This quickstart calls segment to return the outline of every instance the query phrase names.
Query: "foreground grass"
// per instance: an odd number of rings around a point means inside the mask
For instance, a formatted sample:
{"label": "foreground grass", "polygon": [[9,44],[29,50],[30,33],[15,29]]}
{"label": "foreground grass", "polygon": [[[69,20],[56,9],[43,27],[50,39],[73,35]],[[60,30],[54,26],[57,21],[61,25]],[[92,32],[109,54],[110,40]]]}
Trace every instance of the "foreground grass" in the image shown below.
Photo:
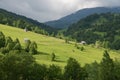
{"label": "foreground grass", "polygon": [[[6,36],[11,36],[13,39],[18,38],[20,41],[23,47],[24,47],[24,39],[27,38],[31,40],[31,41],[35,41],[38,45],[38,51],[42,52],[41,54],[35,55],[33,56],[35,57],[37,62],[41,64],[47,64],[45,65],[55,64],[60,66],[63,67],[66,65],[66,62],[69,57],[72,57],[76,59],[82,66],[87,63],[91,63],[95,61],[100,62],[100,61],[102,58],[104,49],[103,48],[97,49],[98,48],[93,48],[90,46],[84,46],[85,50],[83,51],[81,51],[75,48],[74,45],[76,43],[72,43],[68,44],[64,42],[66,41],[52,37],[49,37],[44,35],[38,34],[31,32],[26,32],[22,29],[14,28],[16,27],[10,27],[5,25],[1,25],[0,23],[0,31],[2,31],[5,35]],[[113,59],[120,58],[119,50],[118,52],[114,51],[109,51],[110,55]],[[51,54],[54,52],[56,56],[56,60],[55,62],[51,62]],[[80,46],[82,46],[81,44]]]}

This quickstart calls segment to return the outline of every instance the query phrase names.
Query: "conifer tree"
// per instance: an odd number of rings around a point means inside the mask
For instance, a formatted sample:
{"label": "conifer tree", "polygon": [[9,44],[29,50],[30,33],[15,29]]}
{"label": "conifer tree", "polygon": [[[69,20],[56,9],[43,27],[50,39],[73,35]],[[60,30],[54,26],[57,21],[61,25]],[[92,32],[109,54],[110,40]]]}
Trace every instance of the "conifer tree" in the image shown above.
{"label": "conifer tree", "polygon": [[83,69],[75,59],[71,58],[70,57],[68,61],[67,62],[67,66],[66,64],[65,69],[64,76],[65,80],[85,80],[86,75],[86,71],[84,70]]}
{"label": "conifer tree", "polygon": [[11,37],[6,37],[5,40],[5,48],[8,44],[9,43],[13,43],[13,41]]}
{"label": "conifer tree", "polygon": [[0,33],[0,48],[5,46],[5,37],[3,33],[1,31]]}
{"label": "conifer tree", "polygon": [[25,51],[28,52],[29,52],[30,48],[29,50],[29,47],[31,43],[30,39],[29,41],[28,39],[25,43]]}
{"label": "conifer tree", "polygon": [[101,80],[115,80],[114,77],[114,65],[113,61],[110,57],[108,52],[105,50],[104,53],[103,58],[101,62],[101,65],[100,72],[101,70],[100,74]]}
{"label": "conifer tree", "polygon": [[14,44],[14,48],[12,49],[17,50],[21,50],[22,49],[19,39],[17,39],[19,38],[15,39]]}
{"label": "conifer tree", "polygon": [[37,54],[37,46],[36,42],[31,42],[30,46],[29,47],[30,50],[28,51],[32,54]]}

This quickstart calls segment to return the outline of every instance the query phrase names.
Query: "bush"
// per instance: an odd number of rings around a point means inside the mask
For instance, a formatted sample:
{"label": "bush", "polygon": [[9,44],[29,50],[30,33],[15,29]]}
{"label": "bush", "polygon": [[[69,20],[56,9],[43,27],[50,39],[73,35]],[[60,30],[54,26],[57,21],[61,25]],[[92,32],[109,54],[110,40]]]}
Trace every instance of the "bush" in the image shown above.
{"label": "bush", "polygon": [[52,57],[51,61],[55,61],[55,57],[56,57],[54,53],[52,53],[51,57]]}
{"label": "bush", "polygon": [[80,50],[83,51],[84,49],[84,47],[81,47]]}

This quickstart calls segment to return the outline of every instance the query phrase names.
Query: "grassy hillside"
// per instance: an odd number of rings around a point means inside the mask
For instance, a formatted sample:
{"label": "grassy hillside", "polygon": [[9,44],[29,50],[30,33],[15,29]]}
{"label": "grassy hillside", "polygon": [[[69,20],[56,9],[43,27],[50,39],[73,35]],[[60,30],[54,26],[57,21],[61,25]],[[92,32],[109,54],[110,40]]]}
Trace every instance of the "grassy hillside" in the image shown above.
{"label": "grassy hillside", "polygon": [[[101,59],[103,54],[103,50],[105,49],[100,48],[102,49],[93,48],[90,46],[84,46],[85,50],[83,51],[81,51],[75,48],[74,45],[76,43],[72,42],[69,44],[65,43],[65,41],[60,39],[55,38],[46,36],[44,35],[37,34],[32,32],[26,32],[22,29],[18,29],[18,28],[11,27],[4,25],[0,25],[0,31],[2,31],[5,35],[6,36],[11,36],[13,39],[18,38],[22,44],[23,48],[24,46],[24,38],[27,38],[31,40],[32,41],[36,41],[36,42],[38,45],[38,51],[43,52],[43,54],[34,55],[34,58],[35,56],[37,62],[43,64],[48,64],[46,65],[52,64],[53,64],[53,63],[62,67],[66,64],[67,59],[70,57],[72,57],[79,61],[81,65],[84,65],[86,63],[90,63],[95,61],[95,60],[99,62]],[[113,59],[118,58],[120,58],[120,54],[116,53],[118,52],[113,51],[109,51],[110,54]],[[51,62],[51,54],[54,52],[57,57],[56,58],[56,62]]]}

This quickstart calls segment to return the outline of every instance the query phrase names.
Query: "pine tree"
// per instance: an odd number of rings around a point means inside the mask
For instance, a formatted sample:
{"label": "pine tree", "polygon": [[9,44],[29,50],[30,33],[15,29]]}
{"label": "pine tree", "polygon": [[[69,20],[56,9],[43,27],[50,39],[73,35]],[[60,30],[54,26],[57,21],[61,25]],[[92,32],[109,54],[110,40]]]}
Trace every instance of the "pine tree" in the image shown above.
{"label": "pine tree", "polygon": [[9,43],[13,43],[13,41],[11,37],[6,37],[5,40],[5,48],[8,44]]}
{"label": "pine tree", "polygon": [[16,50],[21,50],[22,48],[20,43],[16,43],[13,49]]}
{"label": "pine tree", "polygon": [[29,52],[30,48],[29,50],[29,47],[31,43],[30,39],[29,41],[28,39],[25,43],[25,51],[28,52]]}
{"label": "pine tree", "polygon": [[71,58],[70,57],[68,61],[67,62],[67,66],[66,64],[65,69],[64,76],[65,80],[85,80],[86,75],[86,71],[84,70],[83,69],[75,59]]}
{"label": "pine tree", "polygon": [[62,72],[61,68],[59,66],[51,65],[50,66],[48,69],[48,75],[47,73],[48,80],[61,80]]}
{"label": "pine tree", "polygon": [[14,45],[13,41],[12,43],[8,43],[6,47],[6,48],[8,51],[13,50]]}
{"label": "pine tree", "polygon": [[14,48],[12,49],[17,50],[21,50],[22,48],[20,42],[18,38],[16,38],[14,42]]}
{"label": "pine tree", "polygon": [[29,47],[30,50],[28,51],[32,54],[37,54],[37,46],[36,42],[31,42],[30,46]]}
{"label": "pine tree", "polygon": [[105,50],[102,61],[101,62],[101,63],[100,72],[101,70],[100,74],[101,80],[115,80],[114,77],[114,65],[113,61],[110,57],[108,52]]}
{"label": "pine tree", "polygon": [[5,37],[3,33],[1,31],[0,33],[0,48],[5,46]]}

